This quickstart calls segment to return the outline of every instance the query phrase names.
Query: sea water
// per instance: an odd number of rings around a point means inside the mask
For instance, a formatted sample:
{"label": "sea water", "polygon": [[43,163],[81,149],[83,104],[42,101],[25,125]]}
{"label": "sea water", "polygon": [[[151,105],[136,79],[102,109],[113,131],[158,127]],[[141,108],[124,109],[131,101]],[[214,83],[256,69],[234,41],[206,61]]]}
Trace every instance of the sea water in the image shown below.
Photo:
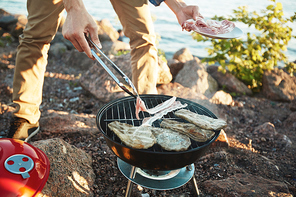
{"label": "sea water", "polygon": [[[193,55],[200,57],[208,57],[207,49],[210,45],[210,42],[198,42],[192,39],[191,33],[182,30],[173,12],[163,3],[160,6],[156,7],[150,4],[151,11],[152,15],[155,20],[154,25],[156,32],[160,38],[158,48],[164,51],[168,60],[178,50],[182,48],[188,48]],[[266,0],[229,0],[225,1],[215,0],[208,1],[186,0],[187,5],[198,5],[200,9],[200,13],[206,18],[211,18],[216,15],[226,17],[232,15],[235,8],[237,11],[239,6],[247,6],[249,12],[254,11],[260,12],[261,10],[265,9],[267,5],[273,4],[273,2]],[[109,0],[84,0],[87,11],[98,20],[106,19],[110,20],[111,24],[117,29],[121,29],[122,27],[112,6]],[[27,14],[26,7],[26,0],[0,0],[0,8],[1,8],[13,14]],[[294,15],[296,8],[296,0],[277,0],[283,4],[284,17],[287,18]],[[289,60],[290,61],[296,61],[296,40],[292,39],[289,44],[285,53]],[[253,26],[249,27],[243,24],[237,23],[235,25],[242,29],[245,34],[242,38],[245,39],[247,32],[254,33],[258,33]],[[296,22],[287,24],[293,29],[293,35],[296,35]],[[128,38],[123,40],[128,42]]]}

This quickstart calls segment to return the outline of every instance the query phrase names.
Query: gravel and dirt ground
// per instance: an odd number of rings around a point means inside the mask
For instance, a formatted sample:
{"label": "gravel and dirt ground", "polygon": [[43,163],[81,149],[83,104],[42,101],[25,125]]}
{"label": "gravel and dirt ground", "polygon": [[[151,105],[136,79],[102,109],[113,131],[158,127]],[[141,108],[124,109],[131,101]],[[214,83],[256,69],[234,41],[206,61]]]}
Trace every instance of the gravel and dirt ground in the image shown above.
{"label": "gravel and dirt ground", "polygon": [[[238,173],[245,173],[262,177],[266,179],[278,181],[285,183],[289,190],[291,195],[296,195],[296,148],[295,150],[296,138],[295,134],[296,130],[296,124],[292,122],[290,128],[286,122],[289,116],[295,109],[291,109],[291,103],[286,103],[271,101],[258,94],[252,97],[246,96],[237,97],[233,98],[236,104],[232,106],[218,105],[219,113],[224,115],[227,120],[228,126],[225,131],[229,141],[229,147],[223,147],[217,146],[213,147],[208,151],[206,156],[195,162],[195,175],[201,196],[215,196],[215,194],[211,193],[204,187],[202,183],[207,180],[221,180]],[[97,114],[98,110],[105,104],[97,100],[97,99],[80,88],[78,80],[81,71],[64,65],[63,59],[55,60],[50,59],[44,83],[43,102],[41,106],[41,111],[44,112],[50,109],[74,113],[78,113]],[[117,167],[116,161],[116,157],[110,150],[102,138],[102,134],[89,135],[73,134],[51,134],[42,132],[32,139],[33,141],[50,138],[58,137],[75,146],[84,150],[93,157],[93,168],[96,175],[96,183],[92,189],[94,192],[95,196],[123,196],[127,185],[127,180],[120,172]],[[1,60],[0,69],[0,102],[2,106],[11,103],[13,70],[15,62],[15,53],[16,45],[12,45],[5,47],[0,47]],[[277,143],[277,139],[272,136],[264,139],[260,136],[256,136],[253,132],[256,127],[267,122],[272,123],[278,133],[286,135],[291,140],[292,144],[290,147],[283,147],[282,144]],[[174,190],[158,191],[134,186],[133,193],[137,196],[147,193],[151,196],[192,196],[192,187],[190,183]],[[1,110],[0,117],[0,130],[2,134],[6,133],[9,126],[10,116]],[[80,98],[75,101],[67,102],[70,98]]]}

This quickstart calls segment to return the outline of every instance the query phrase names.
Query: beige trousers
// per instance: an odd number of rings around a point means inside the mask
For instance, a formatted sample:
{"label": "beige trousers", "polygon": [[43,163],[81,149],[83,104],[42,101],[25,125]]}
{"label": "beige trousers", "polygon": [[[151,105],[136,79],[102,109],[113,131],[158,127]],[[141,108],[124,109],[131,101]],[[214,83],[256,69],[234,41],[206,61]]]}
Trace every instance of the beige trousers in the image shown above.
{"label": "beige trousers", "polygon": [[[40,117],[39,107],[42,101],[42,91],[44,79],[44,75],[47,63],[47,55],[50,45],[57,31],[64,8],[62,0],[27,0],[28,18],[28,22],[24,31],[20,38],[20,44],[18,47],[13,85],[13,102],[17,104],[18,108],[14,113],[15,117],[20,117],[26,119],[32,123],[36,123]],[[155,37],[152,20],[147,2],[147,0],[111,0],[113,6],[122,24],[124,33],[130,39],[132,72],[133,76],[132,80],[137,89],[140,94],[156,94],[157,70],[158,66],[157,61],[157,50],[155,46]]]}

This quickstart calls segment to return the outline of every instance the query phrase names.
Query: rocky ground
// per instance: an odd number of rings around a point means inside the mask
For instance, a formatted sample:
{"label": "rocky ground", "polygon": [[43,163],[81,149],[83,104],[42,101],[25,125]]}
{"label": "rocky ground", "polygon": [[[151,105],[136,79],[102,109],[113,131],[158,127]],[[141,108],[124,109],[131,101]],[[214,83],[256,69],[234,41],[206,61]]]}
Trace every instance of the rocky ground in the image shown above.
{"label": "rocky ground", "polygon": [[[206,155],[195,162],[195,175],[201,196],[296,196],[296,135],[296,125],[295,104],[287,102],[277,102],[266,99],[259,93],[253,96],[247,96],[233,97],[233,105],[217,105],[217,111],[219,116],[227,121],[228,125],[225,131],[228,142],[214,145],[210,148]],[[99,110],[104,104],[81,88],[78,79],[82,72],[77,68],[69,67],[63,63],[63,58],[49,60],[44,84],[43,101],[41,108],[42,116],[49,110],[53,110],[76,114],[89,114],[95,116]],[[55,133],[43,132],[41,124],[41,131],[32,141],[51,138],[60,138],[90,154],[93,160],[93,168],[96,175],[95,183],[92,188],[95,196],[124,196],[127,180],[117,168],[116,157],[109,149],[100,131],[91,134],[75,132],[59,132]],[[0,70],[0,102],[1,106],[0,117],[0,135],[5,135],[9,127],[10,115],[6,110],[9,103],[11,103],[13,70],[15,62],[15,51],[18,44],[14,43],[0,48],[1,55]],[[163,191],[152,190],[138,186],[133,187],[133,196],[193,196],[193,187],[189,183],[176,189]]]}

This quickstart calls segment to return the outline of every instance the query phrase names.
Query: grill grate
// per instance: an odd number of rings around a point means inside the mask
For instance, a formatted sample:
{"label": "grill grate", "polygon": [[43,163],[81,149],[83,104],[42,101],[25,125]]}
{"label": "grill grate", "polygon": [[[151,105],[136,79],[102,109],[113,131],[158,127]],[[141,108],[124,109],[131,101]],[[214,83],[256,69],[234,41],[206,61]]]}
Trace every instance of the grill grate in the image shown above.
{"label": "grill grate", "polygon": [[[101,129],[104,135],[113,141],[119,143],[123,146],[125,146],[117,136],[107,126],[110,122],[117,121],[124,123],[130,124],[134,126],[141,126],[143,118],[152,116],[146,112],[140,112],[139,116],[141,120],[137,120],[135,114],[136,100],[132,97],[125,97],[107,105],[101,109],[99,113],[100,115],[98,118],[98,125]],[[186,103],[187,105],[186,109],[199,114],[208,116],[213,118],[217,118],[213,113],[204,107],[198,104],[185,99],[177,98],[177,100],[184,104]],[[172,97],[161,95],[154,96],[148,95],[144,95],[140,97],[146,104],[147,108],[151,108],[167,100]],[[184,120],[175,116],[173,112],[170,112],[163,117],[163,118],[158,120],[154,122],[152,126],[156,127],[160,127],[160,122],[161,124],[162,119],[171,119],[176,120],[182,122],[188,122]],[[203,142],[197,142],[191,139],[191,145],[187,151],[191,150],[204,145],[208,143],[210,140]],[[163,152],[169,152],[162,149],[159,145],[155,144],[154,146],[144,151]],[[215,137],[219,131],[217,131]]]}

